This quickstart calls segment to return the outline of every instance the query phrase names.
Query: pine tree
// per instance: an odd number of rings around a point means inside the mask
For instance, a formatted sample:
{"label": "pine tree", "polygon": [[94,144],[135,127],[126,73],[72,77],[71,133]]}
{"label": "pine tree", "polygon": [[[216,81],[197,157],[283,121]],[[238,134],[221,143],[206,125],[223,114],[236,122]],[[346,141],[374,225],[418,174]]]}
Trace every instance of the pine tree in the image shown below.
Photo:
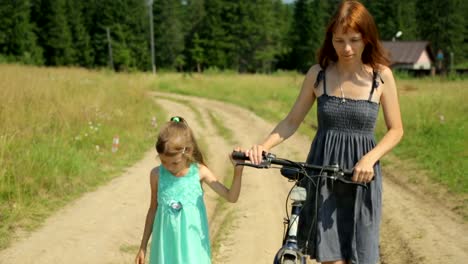
{"label": "pine tree", "polygon": [[156,52],[155,53],[157,63],[162,67],[171,68],[173,69],[177,67],[177,61],[186,60],[183,58],[184,42],[184,33],[181,22],[182,10],[182,6],[180,1],[166,0],[154,0],[154,23],[155,45]]}
{"label": "pine tree", "polygon": [[291,48],[291,62],[298,71],[306,72],[316,61],[316,53],[320,46],[324,37],[325,15],[326,6],[323,0],[297,0],[295,3],[294,12],[294,16],[291,39],[292,43]]}
{"label": "pine tree", "polygon": [[198,35],[198,33],[194,33],[194,38],[192,42],[193,44],[192,48],[190,50],[190,54],[192,59],[195,63],[196,65],[196,69],[198,73],[201,73],[202,69],[201,65],[203,64],[205,60],[204,55],[204,51],[201,45],[201,41]]}
{"label": "pine tree", "polygon": [[239,72],[271,72],[276,56],[280,51],[281,40],[280,35],[281,25],[275,20],[274,5],[276,1],[266,0],[253,2],[246,0],[242,1],[238,1],[239,6],[237,27],[234,36],[236,40],[236,47],[238,59]]}
{"label": "pine tree", "polygon": [[418,0],[416,4],[420,7],[417,10],[418,29],[420,33],[420,37],[430,41],[434,51],[442,50],[444,54],[444,60],[445,68],[449,67],[450,59],[450,53],[454,53],[456,60],[462,60],[466,55],[464,52],[464,37],[462,33],[465,29],[465,21],[463,10],[463,0],[436,0],[424,1]]}
{"label": "pine tree", "polygon": [[139,0],[127,0],[127,3],[123,18],[124,30],[125,30],[127,47],[130,49],[132,60],[129,66],[133,69],[148,70],[152,68],[150,56],[149,23],[149,11],[145,1]]}
{"label": "pine tree", "polygon": [[74,64],[86,67],[91,67],[93,63],[91,42],[89,34],[85,26],[83,16],[83,3],[80,1],[66,0],[66,10],[68,22],[71,33],[72,42],[72,46],[74,51],[73,64]]}
{"label": "pine tree", "polygon": [[[462,49],[461,51],[463,55],[464,56],[458,57],[460,60],[455,62],[456,65],[460,64],[464,64],[467,65],[468,63],[468,18],[463,16],[464,20],[464,28],[461,34],[465,37],[464,38],[462,45]],[[468,2],[464,1],[462,3],[462,8],[460,8],[464,14],[468,14]],[[467,67],[466,65],[465,68]]]}
{"label": "pine tree", "polygon": [[381,40],[390,40],[394,39],[397,32],[401,31],[403,34],[400,39],[409,40],[414,40],[418,39],[416,16],[415,9],[416,11],[416,4],[415,0],[387,0],[375,1],[367,0],[362,2],[366,7],[373,17],[378,28]]}
{"label": "pine tree", "polygon": [[399,30],[398,25],[396,20],[397,18],[398,2],[393,0],[381,0],[377,1],[368,0],[362,2],[366,7],[373,17],[379,31],[380,38],[384,40],[391,40]]}
{"label": "pine tree", "polygon": [[277,51],[275,55],[275,64],[273,67],[275,70],[280,69],[290,69],[292,68],[289,62],[289,55],[291,51],[291,42],[289,38],[291,30],[293,14],[293,4],[285,4],[281,1],[276,1],[273,3],[274,7],[273,16],[276,18],[273,26],[277,31],[278,37],[277,44]]}
{"label": "pine tree", "polygon": [[205,65],[212,67],[216,67],[224,70],[227,66],[226,45],[226,31],[223,25],[223,20],[222,16],[223,12],[223,1],[219,0],[205,0],[204,4],[205,15],[201,23],[201,28],[199,34],[201,41],[203,50],[205,51]]}
{"label": "pine tree", "polygon": [[33,0],[32,3],[33,3],[31,15],[32,21],[36,22],[37,28],[38,43],[44,49],[44,57],[46,65],[51,65],[55,66],[64,65],[69,65],[73,63],[74,50],[72,46],[72,40],[71,35],[65,14],[65,0]]}
{"label": "pine tree", "polygon": [[42,64],[43,60],[42,55],[42,51],[37,44],[35,35],[33,31],[33,25],[30,21],[30,2],[25,0],[23,1],[3,1],[0,7],[0,53],[12,61],[20,61],[29,64]]}
{"label": "pine tree", "polygon": [[397,30],[403,33],[401,37],[402,40],[419,40],[419,34],[417,29],[416,10],[416,0],[398,0],[397,12],[395,18],[396,16],[396,22]]}
{"label": "pine tree", "polygon": [[204,54],[204,50],[202,47],[202,41],[200,37],[201,28],[201,24],[203,20],[205,15],[204,2],[203,0],[187,0],[183,6],[182,4],[183,12],[183,17],[188,18],[182,20],[183,24],[183,28],[187,30],[184,33],[185,42],[185,48],[183,53],[186,60],[186,65],[188,71],[196,70],[198,72],[202,72],[202,65],[205,61]]}
{"label": "pine tree", "polygon": [[86,5],[88,10],[87,15],[84,20],[84,23],[90,35],[92,48],[93,48],[93,58],[94,56],[93,65],[100,67],[108,65],[110,60],[109,56],[108,43],[106,31],[108,29],[113,32],[112,26],[114,25],[113,18],[114,18],[113,3],[116,1],[108,0],[85,0]]}

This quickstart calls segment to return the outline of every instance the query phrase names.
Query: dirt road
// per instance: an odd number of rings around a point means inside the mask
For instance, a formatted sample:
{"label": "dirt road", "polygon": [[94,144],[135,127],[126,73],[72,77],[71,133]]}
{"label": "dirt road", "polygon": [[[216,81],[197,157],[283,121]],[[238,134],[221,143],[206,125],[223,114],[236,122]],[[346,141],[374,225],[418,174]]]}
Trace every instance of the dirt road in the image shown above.
{"label": "dirt road", "polygon": [[[36,263],[99,263],[103,264],[132,263],[140,241],[149,198],[149,170],[157,164],[154,150],[150,150],[144,158],[108,184],[91,193],[87,193],[52,216],[35,232],[13,243],[11,247],[0,252],[0,263]],[[444,207],[444,203],[414,192],[396,183],[396,178],[405,172],[394,171],[387,173],[384,166],[384,208],[381,235],[382,263],[396,264],[401,263],[464,263],[468,258],[468,225]],[[274,170],[258,170],[246,168],[240,200],[235,204],[218,204],[218,199],[209,189],[205,188],[212,238],[214,263],[271,263],[274,254],[279,246],[282,237],[285,198],[291,185]],[[226,156],[236,144],[245,147],[261,140],[274,126],[248,111],[225,103],[198,98],[166,94],[151,94],[168,115],[180,115],[186,117],[200,142],[205,149],[209,167],[221,178],[225,178],[230,166]],[[311,139],[300,135],[296,135],[273,151],[279,155],[298,160],[305,160]],[[232,130],[231,134],[221,131],[220,126]]]}

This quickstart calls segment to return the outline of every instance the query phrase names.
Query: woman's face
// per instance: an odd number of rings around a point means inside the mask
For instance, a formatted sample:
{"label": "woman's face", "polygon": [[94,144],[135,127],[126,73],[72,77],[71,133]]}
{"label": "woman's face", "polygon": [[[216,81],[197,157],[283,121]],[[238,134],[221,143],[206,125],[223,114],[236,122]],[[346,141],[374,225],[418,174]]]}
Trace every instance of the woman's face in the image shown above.
{"label": "woman's face", "polygon": [[346,33],[343,31],[343,27],[339,26],[334,33],[332,39],[333,46],[337,54],[339,61],[344,62],[354,62],[361,61],[361,57],[364,50],[365,45],[362,36],[362,34],[351,29],[348,29]]}

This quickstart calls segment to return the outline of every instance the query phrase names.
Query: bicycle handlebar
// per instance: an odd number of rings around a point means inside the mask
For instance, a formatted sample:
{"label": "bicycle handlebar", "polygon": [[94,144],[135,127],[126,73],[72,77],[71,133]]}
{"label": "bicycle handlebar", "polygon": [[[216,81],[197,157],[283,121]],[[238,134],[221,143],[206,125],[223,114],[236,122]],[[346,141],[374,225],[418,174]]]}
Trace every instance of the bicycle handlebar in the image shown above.
{"label": "bicycle handlebar", "polygon": [[[296,162],[281,158],[277,158],[275,154],[263,152],[262,154],[263,158],[261,163],[257,165],[252,163],[242,163],[238,165],[248,166],[256,168],[270,168],[272,164],[283,166],[283,168],[311,169],[320,171],[322,173],[324,172],[332,174],[325,177],[337,180],[347,183],[359,185],[367,187],[365,184],[352,181],[351,178],[353,174],[353,170],[349,170],[343,169],[337,164],[326,166],[319,166],[302,162]],[[249,160],[249,157],[246,156],[244,152],[237,151],[233,151],[232,156],[233,159],[242,160]]]}

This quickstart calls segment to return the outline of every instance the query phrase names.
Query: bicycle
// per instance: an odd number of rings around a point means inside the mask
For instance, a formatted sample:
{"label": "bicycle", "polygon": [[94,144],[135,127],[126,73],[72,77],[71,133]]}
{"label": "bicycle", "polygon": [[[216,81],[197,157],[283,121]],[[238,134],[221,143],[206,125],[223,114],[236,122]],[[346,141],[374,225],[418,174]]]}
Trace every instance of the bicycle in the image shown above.
{"label": "bicycle", "polygon": [[[290,217],[287,213],[284,220],[285,230],[282,245],[274,257],[273,264],[306,264],[307,254],[302,252],[307,252],[307,249],[301,249],[298,244],[297,235],[300,213],[307,197],[307,193],[304,187],[298,185],[304,177],[311,179],[316,178],[322,178],[329,179],[333,181],[340,181],[344,183],[358,185],[367,188],[366,184],[354,182],[350,179],[354,171],[342,169],[338,164],[326,166],[318,166],[301,162],[297,162],[281,158],[277,158],[275,154],[263,152],[263,161],[259,165],[245,162],[237,164],[261,169],[279,168],[282,175],[295,183],[285,200],[292,199]],[[233,151],[232,158],[239,160],[248,160],[244,153]],[[311,174],[312,171],[319,171],[319,174]],[[281,167],[272,167],[272,165],[278,165]],[[288,211],[286,202],[286,212]]]}

